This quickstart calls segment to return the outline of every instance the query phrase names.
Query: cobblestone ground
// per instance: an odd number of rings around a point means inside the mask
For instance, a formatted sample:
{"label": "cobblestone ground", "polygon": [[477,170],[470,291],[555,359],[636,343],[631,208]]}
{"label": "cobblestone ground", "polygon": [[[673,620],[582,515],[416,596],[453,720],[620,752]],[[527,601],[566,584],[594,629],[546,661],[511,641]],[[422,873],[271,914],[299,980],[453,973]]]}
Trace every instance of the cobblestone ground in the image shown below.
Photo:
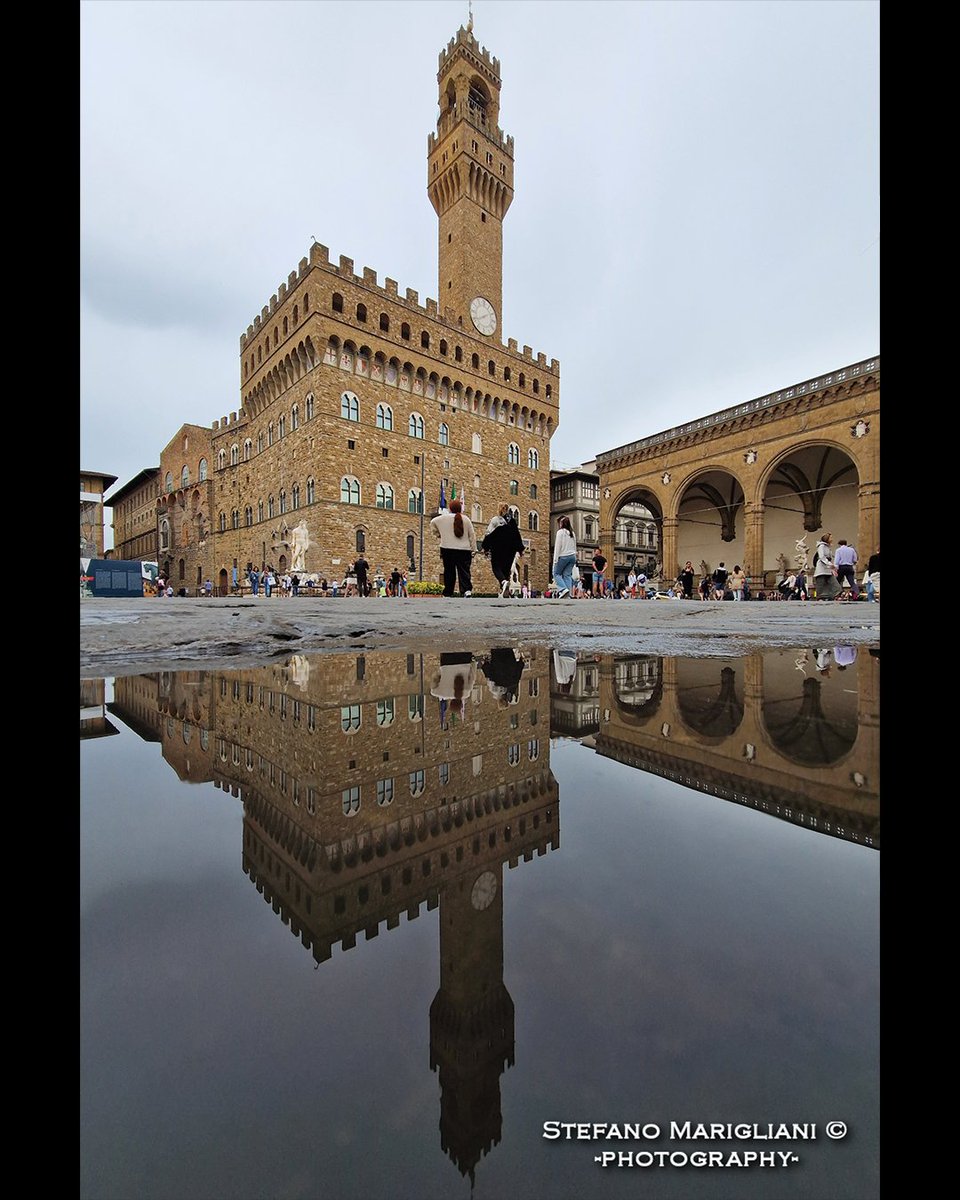
{"label": "cobblestone ground", "polygon": [[541,600],[424,597],[400,599],[245,598],[241,599],[82,599],[80,603],[80,676],[84,678],[168,669],[233,667],[289,656],[351,649],[480,650],[494,645],[549,644],[606,653],[640,653],[676,656],[731,657],[764,648],[880,645],[879,602],[752,602]]}

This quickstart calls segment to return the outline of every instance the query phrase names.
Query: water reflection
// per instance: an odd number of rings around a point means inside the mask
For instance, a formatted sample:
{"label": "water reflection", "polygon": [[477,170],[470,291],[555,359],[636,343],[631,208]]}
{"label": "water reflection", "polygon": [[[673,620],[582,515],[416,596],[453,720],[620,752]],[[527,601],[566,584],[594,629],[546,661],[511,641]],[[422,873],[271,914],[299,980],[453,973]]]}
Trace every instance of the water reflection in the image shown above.
{"label": "water reflection", "polygon": [[[109,703],[101,680],[81,684],[81,738],[117,731],[114,721],[161,749],[163,759],[183,784],[210,783],[242,804],[241,871],[323,972],[336,946],[346,952],[436,908],[439,927],[439,980],[428,1011],[429,1069],[439,1077],[439,1146],[473,1186],[479,1163],[504,1137],[504,1074],[515,1065],[517,1029],[526,1027],[528,1043],[556,981],[526,976],[517,1009],[504,975],[504,888],[531,895],[522,876],[504,872],[560,848],[559,791],[550,754],[575,753],[587,766],[589,821],[614,825],[611,809],[644,803],[653,788],[609,787],[600,759],[692,791],[715,809],[730,802],[784,822],[806,827],[788,834],[828,845],[822,834],[879,849],[879,656],[847,649],[766,652],[737,660],[680,660],[649,656],[592,656],[559,649],[497,647],[454,654],[333,654],[233,672],[167,672],[115,679]],[[630,990],[632,948],[616,960],[628,1001],[641,1007],[656,998],[669,957],[653,940],[642,968],[643,986]],[[542,941],[562,964],[565,929],[550,927],[551,907],[533,901],[507,931],[518,942]],[[628,912],[627,875],[609,866],[583,849],[582,872],[609,882],[612,912]],[[633,928],[692,927],[678,895],[675,916],[633,914]],[[563,1119],[632,1119],[636,1111],[608,1112],[559,1102]],[[770,987],[792,989],[796,962],[767,975]],[[735,1005],[716,1004],[717,1015],[750,1007],[751,970]],[[799,840],[778,850],[804,869],[810,846]],[[758,936],[758,954],[784,941],[782,925]],[[719,955],[725,944],[703,915],[704,937]],[[613,1040],[632,1037],[628,1008]],[[590,928],[593,913],[573,906],[574,920]],[[643,1052],[653,1059],[657,1036],[643,1034]],[[840,988],[827,993],[827,1008],[843,1007]],[[582,989],[575,963],[562,986]],[[695,1000],[693,1010],[705,1027],[714,1017]],[[569,1195],[562,1168],[551,1195]],[[717,972],[718,996],[735,970]],[[676,1032],[663,1035],[666,1048],[680,1044]],[[642,903],[660,904],[653,888]]]}
{"label": "water reflection", "polygon": [[879,653],[859,652],[852,646],[829,650],[774,651],[735,660],[670,659],[654,656],[569,656],[559,673],[555,654],[550,732],[579,740],[600,754],[724,799],[732,800],[815,830],[879,849]]}

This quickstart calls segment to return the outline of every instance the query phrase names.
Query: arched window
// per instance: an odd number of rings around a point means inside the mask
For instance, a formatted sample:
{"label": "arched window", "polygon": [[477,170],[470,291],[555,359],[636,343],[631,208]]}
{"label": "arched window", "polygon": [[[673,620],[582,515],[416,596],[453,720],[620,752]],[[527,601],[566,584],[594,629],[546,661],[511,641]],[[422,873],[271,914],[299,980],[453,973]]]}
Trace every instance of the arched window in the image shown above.
{"label": "arched window", "polygon": [[408,433],[410,437],[424,439],[424,419],[419,413],[413,412],[410,416],[408,424]]}
{"label": "arched window", "polygon": [[520,389],[525,388],[525,375],[521,372],[518,378],[518,382]]}
{"label": "arched window", "polygon": [[401,328],[401,339],[409,341],[411,336],[409,323],[402,323]]}
{"label": "arched window", "polygon": [[539,517],[537,511],[530,511],[528,514],[528,531],[539,531]]}
{"label": "arched window", "polygon": [[285,436],[286,428],[286,420],[285,415],[280,415],[278,422],[278,436],[281,440]]}
{"label": "arched window", "polygon": [[508,366],[504,368],[503,378],[504,376],[504,381],[509,382],[512,377],[512,373],[511,368]]}
{"label": "arched window", "polygon": [[539,469],[539,452],[535,449],[530,449],[528,452],[528,468],[533,469]]}
{"label": "arched window", "polygon": [[383,779],[377,781],[377,804],[382,807],[390,805],[394,798],[395,782],[393,778]]}
{"label": "arched window", "polygon": [[408,561],[412,564],[414,563],[415,539],[413,534],[408,534],[406,538],[406,553]]}
{"label": "arched window", "polygon": [[376,494],[376,507],[382,509],[388,509],[392,510],[394,507],[394,490],[392,486],[386,483],[377,483]]}
{"label": "arched window", "polygon": [[[220,470],[224,469],[226,462],[226,451],[222,448],[217,451],[217,469]],[[172,479],[168,476],[168,491],[172,490]]]}
{"label": "arched window", "polygon": [[253,510],[251,506],[245,506],[244,516],[245,524],[248,527],[252,526],[253,522]]}
{"label": "arched window", "polygon": [[408,512],[413,513],[419,513],[423,511],[423,502],[422,491],[418,488],[411,488],[408,493]]}
{"label": "arched window", "polygon": [[306,488],[306,494],[307,504],[311,504],[315,503],[315,479],[311,477],[307,479]]}
{"label": "arched window", "polygon": [[446,423],[441,423],[439,427],[438,436],[439,445],[446,446],[449,444],[449,431]]}
{"label": "arched window", "polygon": [[439,346],[439,350],[440,354],[444,356],[448,354],[448,344],[445,339],[441,339]]}
{"label": "arched window", "polygon": [[218,522],[220,533],[225,532],[226,528],[226,515],[222,510],[219,514]]}
{"label": "arched window", "polygon": [[360,482],[354,477],[349,476],[341,478],[340,489],[341,503],[359,505],[361,502]]}
{"label": "arched window", "polygon": [[292,505],[293,509],[298,509],[300,506],[300,487],[298,483],[295,483],[292,487],[291,491]]}
{"label": "arched window", "polygon": [[343,313],[343,299],[342,295],[335,293],[332,297],[332,310],[339,313]]}
{"label": "arched window", "polygon": [[536,484],[531,484],[529,490],[529,494],[531,499],[537,499],[538,493]]}
{"label": "arched window", "polygon": [[160,550],[169,550],[170,546],[170,529],[169,522],[165,519],[161,519],[159,527],[159,546]]}
{"label": "arched window", "polygon": [[259,454],[263,452],[264,446],[264,436],[262,431],[258,432],[257,445],[257,453]]}
{"label": "arched window", "polygon": [[508,463],[514,465],[518,465],[520,461],[520,453],[519,446],[515,443],[511,442],[508,446]]}
{"label": "arched window", "polygon": [[243,457],[244,461],[249,461],[252,454],[252,439],[246,438],[243,447]]}
{"label": "arched window", "polygon": [[300,421],[299,420],[300,411],[298,405],[294,404],[291,411],[291,429],[296,430],[299,426]]}
{"label": "arched window", "polygon": [[206,458],[202,458],[199,463],[198,477],[200,482],[206,481],[207,477],[208,466]]}
{"label": "arched window", "polygon": [[367,309],[362,303],[357,305],[356,310],[356,318],[358,322],[366,323],[367,319]]}
{"label": "arched window", "polygon": [[341,394],[341,417],[349,421],[359,422],[359,400],[355,393],[347,391]]}
{"label": "arched window", "polygon": [[181,488],[187,488],[190,483],[189,468],[185,465],[182,469],[181,473],[180,484]]}
{"label": "arched window", "polygon": [[341,706],[341,728],[344,733],[354,733],[360,728],[362,719],[361,707],[360,704],[350,704],[352,705]]}
{"label": "arched window", "polygon": [[482,454],[482,439],[478,433],[472,433],[472,452],[478,454]]}
{"label": "arched window", "polygon": [[275,515],[275,501],[272,495],[268,497],[267,506],[267,510],[268,518],[272,519]]}
{"label": "arched window", "polygon": [[309,293],[305,292],[303,296],[303,302],[304,314],[308,313],[309,307]]}
{"label": "arched window", "polygon": [[272,446],[274,443],[275,428],[273,422],[269,422],[267,429],[267,440],[268,446]]}
{"label": "arched window", "polygon": [[235,530],[239,528],[239,510],[234,508],[231,512],[231,527]]}
{"label": "arched window", "polygon": [[508,510],[510,515],[513,520],[519,524],[519,509],[515,506],[511,505]]}
{"label": "arched window", "polygon": [[[284,315],[283,322],[283,332],[284,336],[288,336],[288,318]],[[275,332],[275,345],[276,343],[276,330]]]}
{"label": "arched window", "polygon": [[479,370],[480,362],[478,354],[474,353],[471,357],[471,365],[474,370]]}
{"label": "arched window", "polygon": [[481,522],[483,519],[483,515],[482,506],[476,502],[472,507],[472,522]]}
{"label": "arched window", "polygon": [[455,346],[455,362],[463,362],[463,352],[461,346]]}
{"label": "arched window", "polygon": [[388,332],[390,325],[388,313],[381,313],[379,319],[379,327],[381,331]]}
{"label": "arched window", "polygon": [[259,499],[257,509],[257,516],[258,522],[263,522],[264,518],[264,502]]}
{"label": "arched window", "polygon": [[376,722],[378,726],[383,727],[388,726],[393,724],[395,719],[395,701],[393,697],[377,701],[376,716]]}
{"label": "arched window", "polygon": [[391,406],[382,403],[377,405],[376,416],[376,426],[377,428],[389,431],[393,430],[393,415]]}
{"label": "arched window", "polygon": [[425,773],[423,769],[418,769],[409,773],[409,784],[411,796],[417,797],[421,795],[425,788]]}
{"label": "arched window", "polygon": [[237,466],[239,462],[239,444],[232,444],[230,451],[230,466]]}
{"label": "arched window", "polygon": [[488,360],[488,374],[494,377],[495,373],[495,364],[494,360]]}
{"label": "arched window", "polygon": [[509,485],[509,493],[512,495],[518,495],[519,489],[519,483],[516,479],[511,479]]}
{"label": "arched window", "polygon": [[287,495],[285,489],[281,489],[279,495],[279,511],[281,515],[287,512]]}
{"label": "arched window", "polygon": [[308,421],[314,418],[314,407],[315,401],[313,393],[309,393],[306,398],[305,404],[306,408],[306,418]]}
{"label": "arched window", "polygon": [[361,528],[357,528],[355,535],[355,544],[357,553],[365,553],[365,531]]}

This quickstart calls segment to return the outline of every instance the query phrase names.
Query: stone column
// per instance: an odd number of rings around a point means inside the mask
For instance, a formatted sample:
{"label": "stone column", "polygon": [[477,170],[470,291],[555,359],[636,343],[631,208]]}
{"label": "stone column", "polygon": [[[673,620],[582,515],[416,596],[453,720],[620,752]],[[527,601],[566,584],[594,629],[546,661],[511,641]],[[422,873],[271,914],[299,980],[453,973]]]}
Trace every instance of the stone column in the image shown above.
{"label": "stone column", "polygon": [[661,532],[660,559],[662,566],[662,576],[672,583],[675,579],[683,564],[678,561],[678,535],[679,519],[674,516],[664,516],[661,525]]}
{"label": "stone column", "polygon": [[856,546],[859,560],[857,566],[858,578],[862,578],[863,572],[871,554],[875,552],[880,542],[880,482],[871,482],[860,483],[858,491],[858,542]]}
{"label": "stone column", "polygon": [[744,567],[752,594],[755,596],[764,583],[764,563],[763,559],[764,543],[764,518],[765,506],[761,500],[744,502]]}

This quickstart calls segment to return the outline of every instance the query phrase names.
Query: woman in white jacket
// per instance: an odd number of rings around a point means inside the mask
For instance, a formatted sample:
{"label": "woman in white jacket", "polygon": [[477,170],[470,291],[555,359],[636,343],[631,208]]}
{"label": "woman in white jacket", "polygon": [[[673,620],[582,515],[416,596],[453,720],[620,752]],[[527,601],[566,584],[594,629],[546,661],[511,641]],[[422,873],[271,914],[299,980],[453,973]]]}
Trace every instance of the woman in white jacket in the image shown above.
{"label": "woman in white jacket", "polygon": [[563,516],[559,518],[555,542],[553,560],[553,576],[555,585],[558,590],[557,596],[561,598],[570,596],[573,588],[573,569],[576,564],[577,554],[577,544],[571,528],[569,518]]}
{"label": "woman in white jacket", "polygon": [[452,499],[448,508],[432,519],[430,523],[434,533],[440,540],[440,551],[443,567],[444,596],[453,596],[455,583],[459,583],[460,595],[467,597],[472,596],[471,569],[472,554],[477,551],[477,541],[474,527],[470,519],[462,515],[462,502],[458,499]]}

